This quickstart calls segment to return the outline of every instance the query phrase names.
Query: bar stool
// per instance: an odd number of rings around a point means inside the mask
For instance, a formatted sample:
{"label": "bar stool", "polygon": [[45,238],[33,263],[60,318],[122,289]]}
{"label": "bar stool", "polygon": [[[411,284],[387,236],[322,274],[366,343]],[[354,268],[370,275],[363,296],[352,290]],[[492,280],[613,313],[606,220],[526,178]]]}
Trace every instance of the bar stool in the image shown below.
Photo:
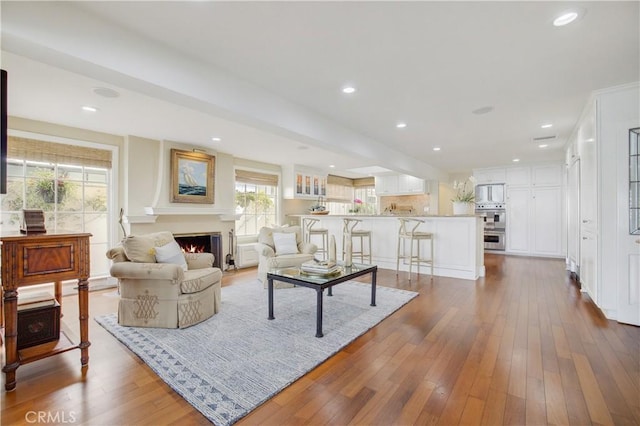
{"label": "bar stool", "polygon": [[303,220],[304,236],[305,242],[310,243],[311,241],[311,236],[316,235],[321,235],[321,245],[318,245],[318,249],[316,253],[322,254],[323,260],[327,260],[328,248],[328,229],[322,228],[313,228],[316,223],[319,222],[319,219],[309,218],[304,218]]}
{"label": "bar stool", "polygon": [[[342,245],[343,261],[345,258],[345,243],[348,237],[351,239],[352,248],[354,247],[353,242],[353,238],[359,238],[360,242],[359,246],[361,250],[357,251],[352,251],[352,257],[360,256],[360,263],[364,263],[366,258],[368,259],[368,263],[371,264],[372,260],[371,253],[371,230],[353,229],[362,221],[361,219],[345,218],[343,220],[343,232]],[[364,248],[364,239],[368,238],[368,253],[365,253]]]}
{"label": "bar stool", "polygon": [[[411,280],[411,271],[414,264],[417,266],[418,274],[420,273],[420,264],[427,264],[431,266],[431,276],[433,276],[433,264],[434,248],[433,241],[434,237],[431,232],[427,232],[417,231],[418,226],[425,221],[413,218],[398,218],[400,222],[400,226],[398,235],[397,260],[396,274],[398,274],[400,261],[405,259],[409,259],[409,280]],[[426,240],[430,240],[430,258],[421,258],[420,253],[420,242]],[[406,254],[406,250],[405,243],[408,239],[410,246],[409,255]],[[414,256],[414,241],[416,244],[416,253]]]}

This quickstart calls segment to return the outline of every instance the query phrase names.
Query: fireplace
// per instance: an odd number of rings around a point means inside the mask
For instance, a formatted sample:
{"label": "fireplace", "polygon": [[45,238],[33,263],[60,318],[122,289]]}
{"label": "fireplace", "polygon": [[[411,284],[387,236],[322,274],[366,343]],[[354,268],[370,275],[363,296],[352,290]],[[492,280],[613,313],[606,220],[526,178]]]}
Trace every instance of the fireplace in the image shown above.
{"label": "fireplace", "polygon": [[222,241],[220,232],[211,232],[209,233],[181,234],[174,234],[175,239],[182,249],[186,252],[206,253],[206,252],[214,254],[214,266],[222,269]]}

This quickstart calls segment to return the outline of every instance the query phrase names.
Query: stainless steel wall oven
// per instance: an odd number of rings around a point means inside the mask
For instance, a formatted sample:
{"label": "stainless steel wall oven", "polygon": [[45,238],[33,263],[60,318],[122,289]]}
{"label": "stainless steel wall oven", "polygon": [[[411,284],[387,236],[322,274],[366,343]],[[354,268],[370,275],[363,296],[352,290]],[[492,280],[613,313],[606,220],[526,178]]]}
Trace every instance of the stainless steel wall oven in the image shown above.
{"label": "stainless steel wall oven", "polygon": [[477,185],[475,190],[476,196],[476,214],[484,218],[484,247],[488,250],[505,250],[506,246],[506,224],[505,193],[504,184],[489,184],[487,185]]}

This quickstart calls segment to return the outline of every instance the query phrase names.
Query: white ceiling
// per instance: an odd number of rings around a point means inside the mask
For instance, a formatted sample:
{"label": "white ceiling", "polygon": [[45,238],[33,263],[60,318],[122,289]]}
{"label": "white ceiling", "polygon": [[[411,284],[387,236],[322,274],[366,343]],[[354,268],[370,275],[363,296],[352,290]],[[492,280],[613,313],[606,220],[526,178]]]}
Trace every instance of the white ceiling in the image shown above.
{"label": "white ceiling", "polygon": [[[325,169],[335,163],[332,173],[355,176],[346,169],[379,166],[428,178],[469,171],[473,168],[510,164],[513,157],[530,162],[563,159],[563,147],[592,91],[640,80],[640,2],[87,2],[2,2],[2,67],[9,72],[9,114],[111,133],[178,141],[226,152],[239,157],[279,164],[294,163]],[[554,28],[550,22],[562,11],[579,8],[583,13],[579,20],[566,27]],[[115,99],[100,98],[91,91],[98,86],[117,89],[121,95]],[[558,137],[541,150],[532,138],[553,135]],[[99,107],[99,113],[87,114],[79,109],[87,103]],[[358,88],[354,95],[345,95],[339,90],[347,83]],[[479,116],[471,111],[489,105],[494,111]],[[394,127],[399,120],[408,123],[404,130]],[[540,129],[545,122],[554,124],[550,130]],[[211,136],[223,137],[220,143],[211,142]]]}

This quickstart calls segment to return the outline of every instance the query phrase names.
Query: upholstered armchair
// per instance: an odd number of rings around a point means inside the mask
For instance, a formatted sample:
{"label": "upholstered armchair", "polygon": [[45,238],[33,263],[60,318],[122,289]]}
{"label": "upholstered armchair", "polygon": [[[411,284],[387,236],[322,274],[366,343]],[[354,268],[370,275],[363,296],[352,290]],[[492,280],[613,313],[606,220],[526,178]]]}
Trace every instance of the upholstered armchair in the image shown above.
{"label": "upholstered armchair", "polygon": [[[259,255],[258,278],[266,289],[267,285],[267,272],[273,268],[299,267],[302,263],[313,259],[314,255],[317,250],[317,246],[312,243],[304,243],[302,237],[302,231],[300,226],[288,226],[284,227],[264,227],[260,229],[256,249]],[[290,283],[274,282],[274,288],[279,288],[294,287]]]}
{"label": "upholstered armchair", "polygon": [[212,253],[182,253],[170,232],[159,233],[127,237],[122,241],[122,245],[111,249],[107,253],[107,257],[114,261],[109,273],[119,281],[120,297],[118,312],[118,324],[125,326],[172,328],[184,328],[202,322],[220,311],[222,270],[212,266],[214,259]]}

